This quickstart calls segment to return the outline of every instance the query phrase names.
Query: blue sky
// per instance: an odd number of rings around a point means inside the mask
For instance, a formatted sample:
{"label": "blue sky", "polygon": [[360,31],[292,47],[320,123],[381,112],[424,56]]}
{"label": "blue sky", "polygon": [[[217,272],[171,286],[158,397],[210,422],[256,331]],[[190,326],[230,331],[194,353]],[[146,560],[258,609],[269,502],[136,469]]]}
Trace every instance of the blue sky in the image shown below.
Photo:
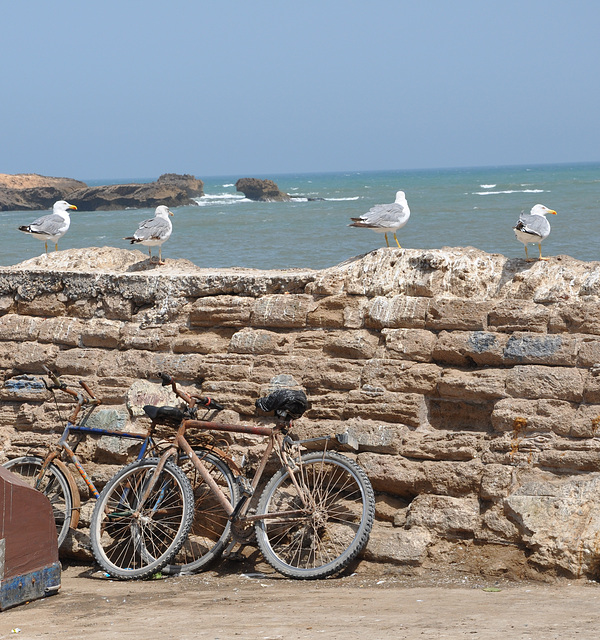
{"label": "blue sky", "polygon": [[600,86],[598,82],[600,3],[596,0],[505,0],[493,3],[482,0],[400,0],[206,1],[104,0],[100,2],[27,0],[3,3],[2,72],[0,111],[0,173],[30,173],[86,179],[155,177],[165,172],[191,173],[199,177],[218,175],[258,176],[278,173],[560,163],[600,161]]}

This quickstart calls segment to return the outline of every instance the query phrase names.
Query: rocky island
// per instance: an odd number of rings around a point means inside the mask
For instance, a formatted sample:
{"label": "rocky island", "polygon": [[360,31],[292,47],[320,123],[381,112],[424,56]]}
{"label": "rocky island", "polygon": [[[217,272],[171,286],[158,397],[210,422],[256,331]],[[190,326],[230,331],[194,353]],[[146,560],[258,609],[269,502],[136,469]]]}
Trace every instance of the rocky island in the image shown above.
{"label": "rocky island", "polygon": [[161,204],[171,207],[194,205],[198,203],[193,199],[204,195],[203,182],[191,175],[167,173],[160,176],[156,182],[109,185],[90,187],[83,182],[67,178],[46,177],[35,174],[0,175],[0,211],[29,210],[42,210],[50,208],[56,200],[67,199],[83,211],[110,210],[119,210],[129,208],[153,208]]}

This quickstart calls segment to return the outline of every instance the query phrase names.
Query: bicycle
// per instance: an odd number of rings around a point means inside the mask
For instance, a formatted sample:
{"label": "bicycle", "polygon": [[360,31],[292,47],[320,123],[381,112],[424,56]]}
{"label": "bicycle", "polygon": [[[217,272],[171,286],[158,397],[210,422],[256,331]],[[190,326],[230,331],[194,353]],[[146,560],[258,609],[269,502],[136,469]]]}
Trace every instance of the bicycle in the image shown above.
{"label": "bicycle", "polygon": [[[136,459],[138,462],[151,454],[158,455],[161,451],[161,445],[155,440],[152,425],[146,434],[132,433],[85,426],[91,415],[101,403],[84,381],[78,381],[84,392],[68,387],[59,376],[44,365],[44,369],[52,384],[44,383],[46,388],[52,392],[59,390],[77,399],[72,413],[67,419],[62,435],[56,444],[49,449],[45,457],[27,456],[11,459],[3,465],[11,471],[18,475],[31,486],[45,494],[52,506],[56,527],[59,548],[64,543],[71,528],[76,529],[79,524],[81,497],[75,478],[67,466],[66,461],[71,462],[87,486],[93,498],[98,499],[100,493],[77,457],[76,450],[85,435],[107,436],[138,441],[142,443]],[[169,466],[166,473],[173,478],[177,477],[176,483],[184,483],[179,476],[179,470],[175,471]],[[198,403],[210,403],[210,399],[198,397]]]}
{"label": "bicycle", "polygon": [[[169,448],[158,458],[132,463],[120,471],[108,482],[95,505],[90,528],[92,550],[100,566],[110,575],[123,579],[145,577],[159,568],[168,572],[191,572],[204,568],[220,556],[231,538],[233,544],[256,543],[268,563],[284,576],[300,579],[324,578],[339,572],[350,564],[366,546],[374,520],[375,504],[374,492],[364,470],[348,457],[326,448],[331,441],[349,444],[348,434],[294,441],[289,434],[293,421],[306,409],[306,398],[302,392],[280,390],[256,401],[258,407],[275,413],[276,423],[272,426],[221,423],[196,419],[196,398],[180,390],[171,375],[159,374],[164,386],[170,385],[174,393],[186,403],[185,408],[145,406],[144,410],[154,424],[178,425],[177,433]],[[153,553],[154,531],[143,533],[150,520],[142,522],[141,513],[148,513],[147,503],[155,500],[159,476],[171,457],[181,457],[182,451],[200,479],[194,488],[195,512],[184,542],[174,536],[170,542],[163,538],[160,559]],[[210,432],[253,434],[269,438],[252,479],[248,479],[230,456],[213,444],[204,444],[194,450],[185,436],[188,427]],[[269,479],[257,500],[253,499],[273,451],[282,465]],[[218,463],[220,474],[218,482],[205,464],[206,460]],[[302,452],[303,445],[325,443],[321,451]]]}

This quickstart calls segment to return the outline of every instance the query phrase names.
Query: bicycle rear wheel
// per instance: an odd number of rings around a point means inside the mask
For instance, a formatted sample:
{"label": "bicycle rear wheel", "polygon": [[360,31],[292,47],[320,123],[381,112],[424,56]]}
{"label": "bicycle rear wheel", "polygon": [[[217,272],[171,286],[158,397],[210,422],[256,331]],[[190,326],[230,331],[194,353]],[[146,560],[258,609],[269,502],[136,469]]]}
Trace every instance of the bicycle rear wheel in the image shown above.
{"label": "bicycle rear wheel", "polygon": [[124,579],[139,579],[148,577],[159,571],[170,562],[184,542],[192,524],[194,499],[190,484],[183,471],[168,460],[152,488],[147,499],[142,503],[143,494],[148,488],[158,463],[159,458],[147,458],[128,465],[117,473],[104,488],[95,506],[90,527],[90,539],[94,556],[102,568],[112,576]]}
{"label": "bicycle rear wheel", "polygon": [[[164,569],[164,573],[172,574],[189,574],[200,570],[208,566],[220,556],[231,536],[231,524],[227,513],[189,458],[185,455],[180,458],[179,463],[189,479],[193,489],[195,506],[192,527],[185,542],[170,564]],[[238,502],[238,490],[233,474],[225,462],[215,454],[205,450],[194,451],[233,507]]]}
{"label": "bicycle rear wheel", "polygon": [[40,479],[39,475],[44,462],[41,458],[34,456],[26,456],[7,461],[3,466],[18,476],[30,486],[40,491],[47,497],[51,504],[57,531],[58,548],[64,543],[71,525],[73,510],[73,498],[68,480],[61,470],[51,462]]}
{"label": "bicycle rear wheel", "polygon": [[375,502],[373,489],[363,469],[351,460],[335,452],[313,452],[301,456],[292,477],[284,466],[268,481],[257,507],[257,515],[266,515],[256,525],[257,543],[267,562],[284,576],[300,579],[314,579],[326,577],[342,570],[360,553],[367,543],[374,519]]}

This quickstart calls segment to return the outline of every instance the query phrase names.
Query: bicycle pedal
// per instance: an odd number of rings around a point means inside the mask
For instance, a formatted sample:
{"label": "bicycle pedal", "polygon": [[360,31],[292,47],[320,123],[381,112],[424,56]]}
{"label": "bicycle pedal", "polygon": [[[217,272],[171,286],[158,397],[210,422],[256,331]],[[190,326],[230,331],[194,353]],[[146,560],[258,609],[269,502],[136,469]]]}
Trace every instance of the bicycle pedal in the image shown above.
{"label": "bicycle pedal", "polygon": [[249,480],[244,476],[238,476],[236,479],[241,492],[244,497],[250,497],[254,494],[254,490]]}
{"label": "bicycle pedal", "polygon": [[234,547],[238,544],[236,540],[231,540],[227,546],[222,553],[222,557],[227,558],[232,554]]}

